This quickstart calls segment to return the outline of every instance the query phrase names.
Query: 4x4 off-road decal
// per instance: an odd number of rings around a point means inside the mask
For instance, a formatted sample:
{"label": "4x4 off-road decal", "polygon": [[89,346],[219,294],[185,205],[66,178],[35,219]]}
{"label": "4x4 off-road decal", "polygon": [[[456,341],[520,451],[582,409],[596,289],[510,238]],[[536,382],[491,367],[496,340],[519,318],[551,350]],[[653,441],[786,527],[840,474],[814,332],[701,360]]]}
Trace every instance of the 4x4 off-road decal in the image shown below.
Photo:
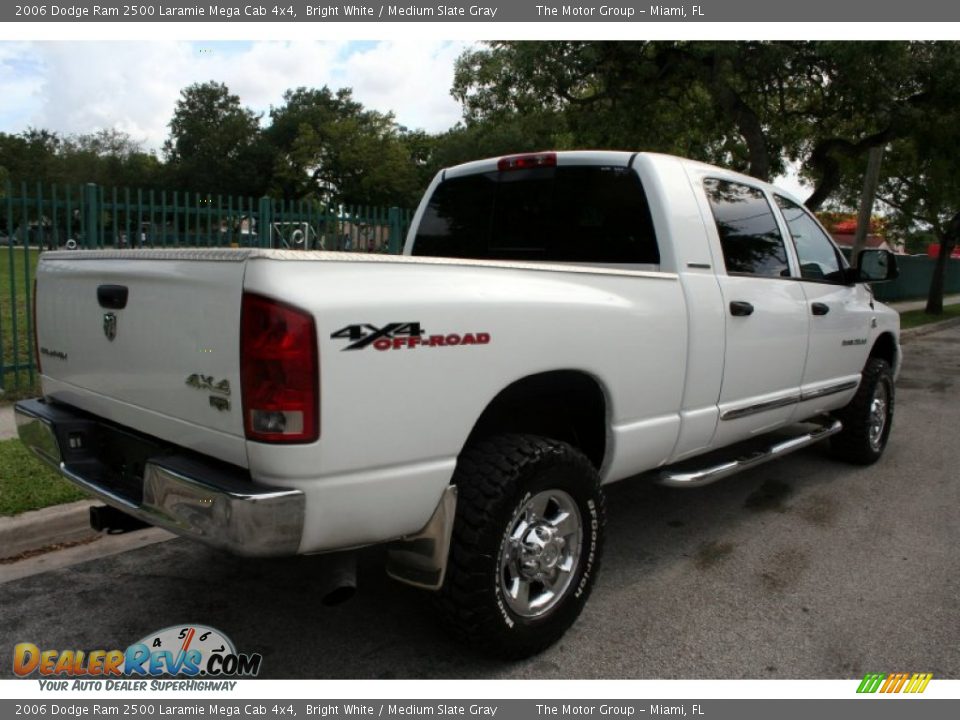
{"label": "4x4 off-road decal", "polygon": [[331,334],[331,339],[342,339],[351,341],[343,350],[360,350],[371,346],[379,351],[422,348],[447,347],[471,345],[482,345],[490,343],[490,334],[483,332],[429,334],[422,329],[419,322],[397,322],[388,324],[381,328],[370,324],[357,324],[347,326]]}

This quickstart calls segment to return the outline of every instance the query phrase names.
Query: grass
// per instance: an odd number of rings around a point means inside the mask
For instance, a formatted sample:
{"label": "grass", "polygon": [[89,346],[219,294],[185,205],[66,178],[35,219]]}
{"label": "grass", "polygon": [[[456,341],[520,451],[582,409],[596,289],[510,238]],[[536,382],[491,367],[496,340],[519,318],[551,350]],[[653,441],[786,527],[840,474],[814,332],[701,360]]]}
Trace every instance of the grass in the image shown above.
{"label": "grass", "polygon": [[960,318],[960,304],[953,304],[951,305],[945,305],[943,309],[943,314],[939,315],[929,315],[925,313],[923,309],[913,310],[900,313],[901,329],[907,329],[954,318]]}
{"label": "grass", "polygon": [[[32,338],[27,331],[30,307],[26,300],[26,288],[30,286],[31,292],[39,253],[35,250],[28,251],[25,258],[23,248],[0,246],[0,365],[4,365],[4,372],[0,380],[0,387],[7,389],[6,399],[12,399],[14,392],[19,396],[30,395],[32,390],[28,371],[13,372],[5,369],[15,363],[24,365],[29,362],[32,342]],[[14,339],[14,326],[17,331],[16,343]],[[11,300],[11,288],[14,294]]]}
{"label": "grass", "polygon": [[61,478],[27,450],[18,439],[0,441],[0,516],[8,516],[63,503],[84,499],[87,495]]}

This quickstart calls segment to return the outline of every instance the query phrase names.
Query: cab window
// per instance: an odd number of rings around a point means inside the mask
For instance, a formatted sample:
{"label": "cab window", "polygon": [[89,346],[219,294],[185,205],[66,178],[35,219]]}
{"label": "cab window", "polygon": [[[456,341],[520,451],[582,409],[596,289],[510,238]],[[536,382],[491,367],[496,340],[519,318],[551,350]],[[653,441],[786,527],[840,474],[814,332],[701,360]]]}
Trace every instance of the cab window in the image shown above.
{"label": "cab window", "polygon": [[843,277],[841,257],[830,239],[805,209],[787,198],[776,194],[775,199],[781,211],[788,227],[797,251],[802,279],[831,282],[841,282]]}
{"label": "cab window", "polygon": [[789,277],[790,273],[785,244],[777,225],[773,211],[761,190],[741,183],[716,179],[705,179],[704,186],[719,234],[727,273],[772,277]]}

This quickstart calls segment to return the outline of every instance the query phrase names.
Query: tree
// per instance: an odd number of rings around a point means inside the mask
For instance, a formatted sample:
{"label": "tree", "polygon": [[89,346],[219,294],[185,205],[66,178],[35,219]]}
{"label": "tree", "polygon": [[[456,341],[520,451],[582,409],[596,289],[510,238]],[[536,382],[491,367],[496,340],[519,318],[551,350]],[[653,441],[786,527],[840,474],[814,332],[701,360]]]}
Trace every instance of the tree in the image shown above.
{"label": "tree", "polygon": [[[732,138],[725,126],[717,126],[717,115],[703,86],[689,81],[695,64],[683,61],[680,45],[645,42],[570,42],[496,42],[485,48],[464,53],[457,63],[452,95],[463,103],[466,129],[476,138],[495,134],[481,129],[484,125],[499,125],[516,130],[533,128],[544,144],[530,149],[585,147],[658,150],[710,161],[722,161],[724,154],[743,154],[726,140]],[[510,153],[526,148],[503,148]]]}
{"label": "tree", "polygon": [[960,141],[960,116],[948,117],[940,116],[925,123],[924,131],[913,138],[895,143],[887,153],[885,161],[886,178],[881,182],[879,198],[895,211],[896,224],[905,231],[920,229],[933,233],[940,246],[935,268],[931,279],[925,313],[942,315],[944,286],[947,266],[950,256],[960,241],[960,161],[955,154],[955,149]]}
{"label": "tree", "polygon": [[497,42],[460,56],[452,93],[464,103],[466,124],[545,114],[563,118],[563,129],[573,146],[658,150],[718,163],[768,180],[783,172],[788,161],[799,162],[816,188],[806,205],[816,210],[842,186],[844,166],[866,154],[869,149],[910,135],[913,116],[948,103],[955,92],[941,84],[935,89],[930,80],[946,49],[943,43],[869,42],[548,42]]}
{"label": "tree", "polygon": [[[927,314],[941,314],[943,310],[943,295],[947,266],[952,251],[960,242],[960,161],[956,149],[960,143],[960,45],[953,43],[935,43],[913,48],[915,52],[924,56],[912,73],[913,85],[909,90],[914,101],[900,109],[898,121],[902,126],[887,146],[881,170],[881,181],[877,196],[891,212],[890,227],[904,237],[929,232],[941,246],[929,287],[926,309]],[[858,191],[864,168],[862,160],[840,160],[837,165],[839,198],[849,203]]]}
{"label": "tree", "polygon": [[65,184],[78,184],[91,182],[107,187],[134,187],[148,189],[160,189],[164,187],[165,175],[164,168],[157,156],[143,149],[143,145],[124,132],[113,129],[102,129],[92,133],[70,136],[63,139],[59,149],[56,166],[49,180]]}
{"label": "tree", "polygon": [[311,198],[326,204],[408,205],[414,202],[419,189],[418,172],[409,146],[404,142],[402,128],[395,123],[393,116],[366,109],[352,97],[352,91],[347,87],[334,92],[326,86],[317,90],[303,87],[285,92],[284,104],[270,111],[271,123],[265,134],[275,153],[272,188],[287,198]]}
{"label": "tree", "polygon": [[421,185],[425,188],[427,183],[439,169],[481,158],[515,153],[532,152],[548,149],[567,149],[575,147],[565,130],[563,117],[541,113],[528,116],[515,115],[488,121],[461,123],[451,129],[430,138],[420,159],[424,172],[425,181]]}
{"label": "tree", "polygon": [[56,133],[42,129],[30,128],[22,133],[15,135],[0,133],[0,167],[6,171],[7,178],[11,181],[18,181],[48,178],[52,174],[62,140]]}
{"label": "tree", "polygon": [[261,195],[265,190],[269,177],[265,163],[269,156],[262,147],[258,115],[241,104],[238,96],[230,93],[226,85],[212,81],[193,85],[182,90],[170,123],[170,136],[164,146],[164,153],[175,181],[182,189],[248,195]]}

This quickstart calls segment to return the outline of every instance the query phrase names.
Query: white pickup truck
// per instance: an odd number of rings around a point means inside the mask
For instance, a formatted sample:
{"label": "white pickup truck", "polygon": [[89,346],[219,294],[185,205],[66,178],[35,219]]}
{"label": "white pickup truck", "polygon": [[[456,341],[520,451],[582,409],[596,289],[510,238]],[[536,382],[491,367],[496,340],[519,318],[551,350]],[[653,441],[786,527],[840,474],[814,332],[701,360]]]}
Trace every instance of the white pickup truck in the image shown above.
{"label": "white pickup truck", "polygon": [[895,258],[884,251],[865,251],[851,268],[815,219],[789,193],[733,172],[670,156],[622,152],[562,152],[494,158],[446,169],[433,180],[414,218],[402,257],[242,248],[44,252],[38,267],[35,312],[43,398],[17,403],[20,438],[65,477],[122,512],[189,537],[248,555],[328,553],[388,542],[387,571],[399,580],[436,591],[441,614],[463,639],[502,656],[528,656],[555,641],[578,616],[597,577],[604,531],[604,484],[639,475],[677,487],[701,485],[829,437],[838,457],[861,464],[878,460],[889,437],[900,358],[898,314],[875,300],[866,284],[896,277]]}

